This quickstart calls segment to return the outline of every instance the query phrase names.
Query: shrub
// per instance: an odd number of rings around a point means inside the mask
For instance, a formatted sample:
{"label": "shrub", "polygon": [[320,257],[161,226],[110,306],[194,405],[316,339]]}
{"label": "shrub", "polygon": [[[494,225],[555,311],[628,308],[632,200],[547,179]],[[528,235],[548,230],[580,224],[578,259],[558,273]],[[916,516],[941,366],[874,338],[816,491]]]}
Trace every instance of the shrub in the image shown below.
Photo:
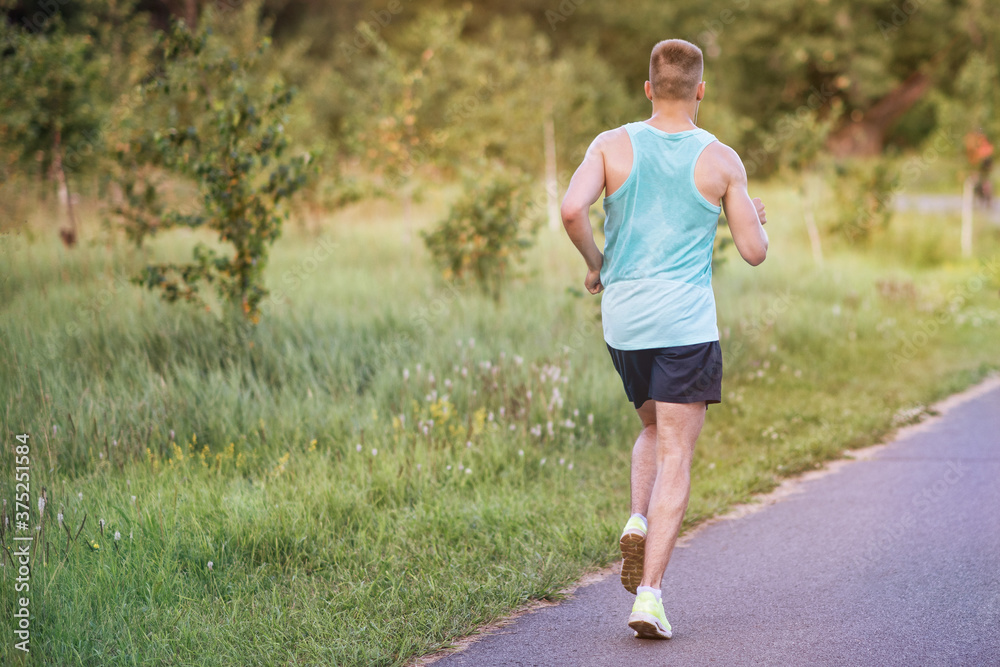
{"label": "shrub", "polygon": [[504,175],[489,180],[485,185],[470,184],[457,202],[451,207],[448,217],[440,222],[431,233],[423,232],[422,236],[435,262],[443,271],[444,279],[460,282],[472,280],[486,293],[499,301],[504,282],[509,276],[512,264],[521,260],[525,251],[533,244],[535,234],[541,222],[540,208],[529,198],[527,182]]}
{"label": "shrub", "polygon": [[[134,282],[159,291],[169,302],[182,299],[200,302],[199,284],[212,281],[221,297],[255,323],[259,317],[259,304],[267,292],[261,281],[271,243],[278,237],[287,214],[282,204],[305,184],[309,154],[288,158],[284,120],[293,91],[279,81],[269,87],[256,79],[256,64],[269,49],[268,39],[260,40],[254,53],[241,54],[213,37],[209,28],[192,34],[178,21],[162,42],[166,60],[162,72],[143,87],[143,107],[160,126],[148,125],[117,150],[124,202],[113,210],[123,221],[126,234],[137,244],[160,231],[178,227],[207,228],[217,233],[219,240],[232,246],[232,254],[223,255],[201,243],[195,246],[191,264],[160,263],[148,265]],[[197,202],[167,202],[162,195],[164,174],[189,180],[198,190]]]}

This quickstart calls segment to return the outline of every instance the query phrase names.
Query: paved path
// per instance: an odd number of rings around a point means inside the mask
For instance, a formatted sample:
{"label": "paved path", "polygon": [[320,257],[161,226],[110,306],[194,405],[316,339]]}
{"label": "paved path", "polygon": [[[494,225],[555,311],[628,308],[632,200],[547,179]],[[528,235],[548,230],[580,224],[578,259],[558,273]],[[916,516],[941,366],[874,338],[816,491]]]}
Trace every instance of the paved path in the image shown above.
{"label": "paved path", "polygon": [[667,614],[675,630],[672,641],[635,640],[625,622],[633,599],[612,575],[577,590],[570,601],[527,614],[462,651],[433,663],[437,667],[509,665],[513,666],[806,665],[966,665],[980,667],[1000,665],[1000,383],[993,381],[979,388],[978,394],[839,471],[801,483],[796,493],[749,516],[711,524],[675,553],[663,583]]}
{"label": "paved path", "polygon": [[[895,197],[894,202],[895,209],[899,211],[914,211],[924,214],[961,213],[962,197],[959,193],[954,195],[942,194],[918,194],[912,195],[901,193]],[[990,209],[976,208],[974,215],[976,220],[987,220],[995,225],[1000,224],[1000,200],[995,198]]]}

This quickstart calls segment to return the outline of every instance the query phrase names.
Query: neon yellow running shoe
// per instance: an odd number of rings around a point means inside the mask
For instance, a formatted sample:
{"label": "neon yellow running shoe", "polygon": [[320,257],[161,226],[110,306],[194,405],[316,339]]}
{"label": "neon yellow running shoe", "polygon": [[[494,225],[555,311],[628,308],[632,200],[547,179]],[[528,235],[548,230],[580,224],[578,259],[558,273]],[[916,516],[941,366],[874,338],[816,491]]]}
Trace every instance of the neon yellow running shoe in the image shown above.
{"label": "neon yellow running shoe", "polygon": [[662,602],[656,599],[654,594],[644,590],[641,594],[637,595],[628,623],[629,627],[633,629],[637,638],[658,639],[670,639],[672,635],[672,629],[666,618]]}
{"label": "neon yellow running shoe", "polygon": [[628,521],[620,539],[620,548],[623,559],[621,574],[621,583],[629,593],[636,594],[637,588],[640,584],[643,572],[644,554],[645,543],[647,530],[642,520],[637,516],[633,515]]}

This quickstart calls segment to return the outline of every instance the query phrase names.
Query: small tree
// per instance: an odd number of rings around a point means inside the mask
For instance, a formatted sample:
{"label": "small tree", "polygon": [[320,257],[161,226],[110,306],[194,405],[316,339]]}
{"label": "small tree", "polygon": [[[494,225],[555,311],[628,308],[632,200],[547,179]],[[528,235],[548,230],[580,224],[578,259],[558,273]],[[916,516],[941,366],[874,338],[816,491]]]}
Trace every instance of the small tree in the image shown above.
{"label": "small tree", "polygon": [[[284,117],[293,93],[280,81],[268,87],[258,80],[255,66],[270,46],[264,38],[252,53],[242,55],[211,34],[212,16],[208,16],[197,33],[192,33],[178,20],[162,41],[164,67],[143,89],[143,116],[156,118],[163,125],[138,129],[135,136],[120,145],[115,154],[122,168],[119,178],[125,200],[113,210],[123,219],[125,232],[137,245],[158,232],[179,227],[210,229],[234,249],[225,256],[199,242],[193,250],[194,261],[186,264],[162,263],[148,265],[134,282],[160,291],[169,302],[181,299],[200,302],[199,287],[202,282],[214,282],[219,295],[255,323],[259,317],[259,304],[267,292],[261,280],[271,244],[277,239],[287,213],[281,205],[306,183],[309,155],[287,157]],[[165,176],[188,178],[197,187],[198,197],[192,210],[164,196]]]}
{"label": "small tree", "polygon": [[95,135],[99,127],[103,108],[103,86],[102,61],[94,53],[93,41],[88,35],[68,33],[61,16],[55,14],[31,32],[10,24],[0,15],[0,144],[11,156],[10,161],[26,168],[40,156],[42,167],[58,185],[60,198],[66,207],[67,225],[60,229],[60,235],[67,247],[76,244],[78,229],[66,159],[66,146],[78,144]]}
{"label": "small tree", "polygon": [[533,205],[529,198],[527,182],[503,174],[487,181],[485,185],[475,184],[467,185],[464,194],[451,208],[449,215],[431,233],[423,232],[422,236],[435,261],[442,270],[445,280],[465,281],[470,279],[477,283],[484,292],[499,301],[505,278],[509,277],[511,265],[521,259],[525,251],[533,244],[535,233],[541,223],[541,206]]}

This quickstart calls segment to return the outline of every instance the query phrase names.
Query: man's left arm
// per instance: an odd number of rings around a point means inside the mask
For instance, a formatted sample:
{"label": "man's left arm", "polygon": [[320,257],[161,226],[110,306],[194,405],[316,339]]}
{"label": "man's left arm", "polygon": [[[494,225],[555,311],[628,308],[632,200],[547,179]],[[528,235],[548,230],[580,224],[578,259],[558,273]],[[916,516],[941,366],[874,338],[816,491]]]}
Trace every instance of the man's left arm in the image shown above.
{"label": "man's left arm", "polygon": [[605,170],[603,150],[603,135],[599,135],[589,147],[581,164],[573,175],[562,204],[561,213],[563,224],[571,240],[580,252],[586,262],[588,271],[585,280],[585,286],[591,294],[597,294],[603,290],[600,280],[600,271],[603,264],[603,255],[595,243],[589,216],[590,206],[596,202],[605,188]]}

